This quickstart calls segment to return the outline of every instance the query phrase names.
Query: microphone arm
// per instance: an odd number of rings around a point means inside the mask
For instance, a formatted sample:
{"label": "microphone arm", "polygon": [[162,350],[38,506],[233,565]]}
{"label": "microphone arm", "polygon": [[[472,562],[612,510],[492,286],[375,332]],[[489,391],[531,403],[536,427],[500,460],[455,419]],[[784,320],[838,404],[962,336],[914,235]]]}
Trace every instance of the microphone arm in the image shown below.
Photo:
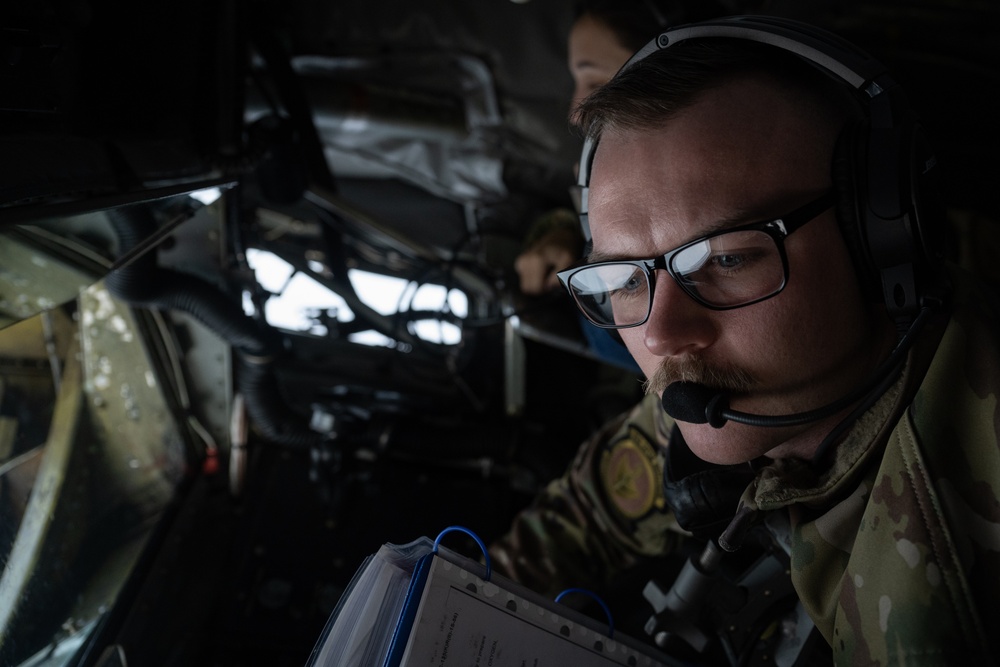
{"label": "microphone arm", "polygon": [[673,419],[698,424],[707,423],[715,428],[721,428],[728,421],[759,427],[784,427],[801,425],[822,419],[838,412],[874,390],[888,386],[902,371],[906,355],[912,347],[917,335],[940,302],[936,300],[925,302],[916,318],[890,354],[864,383],[854,390],[827,405],[809,411],[785,415],[759,415],[730,409],[728,395],[701,384],[683,381],[673,383],[665,389],[661,401],[664,409]]}

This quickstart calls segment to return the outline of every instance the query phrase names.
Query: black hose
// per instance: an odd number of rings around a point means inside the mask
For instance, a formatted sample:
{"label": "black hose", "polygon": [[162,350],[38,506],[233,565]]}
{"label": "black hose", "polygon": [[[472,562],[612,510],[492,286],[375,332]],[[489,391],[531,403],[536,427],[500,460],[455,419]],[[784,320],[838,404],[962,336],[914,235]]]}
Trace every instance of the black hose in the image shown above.
{"label": "black hose", "polygon": [[[176,310],[189,314],[229,343],[237,354],[236,385],[244,396],[249,416],[260,432],[270,441],[283,446],[306,449],[321,443],[322,436],[301,425],[301,418],[288,407],[281,395],[273,368],[274,361],[281,349],[277,337],[243,312],[238,303],[215,286],[195,276],[159,267],[154,252],[146,252],[125,266],[114,270],[107,276],[105,284],[112,295],[132,306]],[[149,207],[135,206],[111,211],[107,214],[119,242],[119,254],[124,255],[155,230],[157,224]]]}

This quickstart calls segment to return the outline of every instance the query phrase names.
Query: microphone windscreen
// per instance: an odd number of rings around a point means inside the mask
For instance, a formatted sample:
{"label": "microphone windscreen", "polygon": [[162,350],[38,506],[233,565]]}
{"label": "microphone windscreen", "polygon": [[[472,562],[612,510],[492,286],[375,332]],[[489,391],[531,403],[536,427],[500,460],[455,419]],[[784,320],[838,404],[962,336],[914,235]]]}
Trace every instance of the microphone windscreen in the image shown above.
{"label": "microphone windscreen", "polygon": [[707,386],[691,382],[681,381],[672,383],[664,390],[661,401],[664,410],[675,420],[696,424],[703,424],[708,422],[706,411],[709,403],[719,392]]}

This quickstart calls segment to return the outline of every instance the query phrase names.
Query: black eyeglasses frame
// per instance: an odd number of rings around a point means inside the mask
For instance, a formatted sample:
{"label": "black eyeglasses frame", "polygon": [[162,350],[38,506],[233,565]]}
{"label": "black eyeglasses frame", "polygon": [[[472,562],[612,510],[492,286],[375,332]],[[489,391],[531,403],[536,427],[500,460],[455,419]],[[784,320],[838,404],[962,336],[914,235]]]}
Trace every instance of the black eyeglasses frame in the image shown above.
{"label": "black eyeglasses frame", "polygon": [[[684,244],[654,258],[631,260],[615,260],[577,265],[558,272],[557,276],[563,286],[570,294],[579,309],[590,322],[599,328],[610,329],[624,329],[640,326],[647,321],[652,310],[652,304],[656,283],[655,270],[665,270],[680,288],[697,303],[711,310],[722,311],[745,307],[774,297],[782,291],[787,284],[789,276],[788,263],[784,242],[792,233],[834,206],[836,193],[831,189],[815,199],[791,212],[770,220],[754,222],[731,228],[722,229]],[[695,292],[692,286],[676,275],[670,264],[674,256],[687,248],[718,236],[741,231],[763,231],[775,241],[782,262],[783,278],[780,286],[770,293],[746,302],[733,305],[720,306],[707,302]],[[625,325],[605,324],[594,321],[580,303],[570,285],[573,275],[582,270],[607,265],[631,265],[644,270],[648,284],[648,302],[646,315],[640,322]]]}

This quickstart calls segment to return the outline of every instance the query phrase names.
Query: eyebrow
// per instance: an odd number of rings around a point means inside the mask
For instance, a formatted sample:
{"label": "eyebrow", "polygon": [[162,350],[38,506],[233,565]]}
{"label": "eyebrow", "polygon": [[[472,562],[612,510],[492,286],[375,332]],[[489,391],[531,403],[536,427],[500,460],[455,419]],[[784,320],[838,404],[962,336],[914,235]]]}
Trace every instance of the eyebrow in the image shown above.
{"label": "eyebrow", "polygon": [[636,261],[640,259],[649,259],[661,256],[674,249],[718,232],[744,225],[767,222],[781,218],[790,212],[779,213],[773,216],[766,214],[754,209],[740,208],[731,215],[711,223],[701,230],[697,235],[683,241],[664,252],[657,255],[637,257],[607,253],[596,250],[587,253],[583,259],[584,263],[595,263],[609,261]]}
{"label": "eyebrow", "polygon": [[576,71],[583,70],[593,70],[604,71],[610,68],[596,61],[588,59],[575,61],[571,65],[572,69]]}
{"label": "eyebrow", "polygon": [[639,258],[629,256],[604,252],[592,249],[584,258],[585,263],[595,263],[609,261],[635,261],[639,259],[648,259],[661,256],[667,252],[720,231],[744,225],[768,221],[767,217],[751,215],[746,210],[740,210],[735,215],[716,221],[699,231],[698,235],[685,240],[662,253],[654,255],[645,255]]}

